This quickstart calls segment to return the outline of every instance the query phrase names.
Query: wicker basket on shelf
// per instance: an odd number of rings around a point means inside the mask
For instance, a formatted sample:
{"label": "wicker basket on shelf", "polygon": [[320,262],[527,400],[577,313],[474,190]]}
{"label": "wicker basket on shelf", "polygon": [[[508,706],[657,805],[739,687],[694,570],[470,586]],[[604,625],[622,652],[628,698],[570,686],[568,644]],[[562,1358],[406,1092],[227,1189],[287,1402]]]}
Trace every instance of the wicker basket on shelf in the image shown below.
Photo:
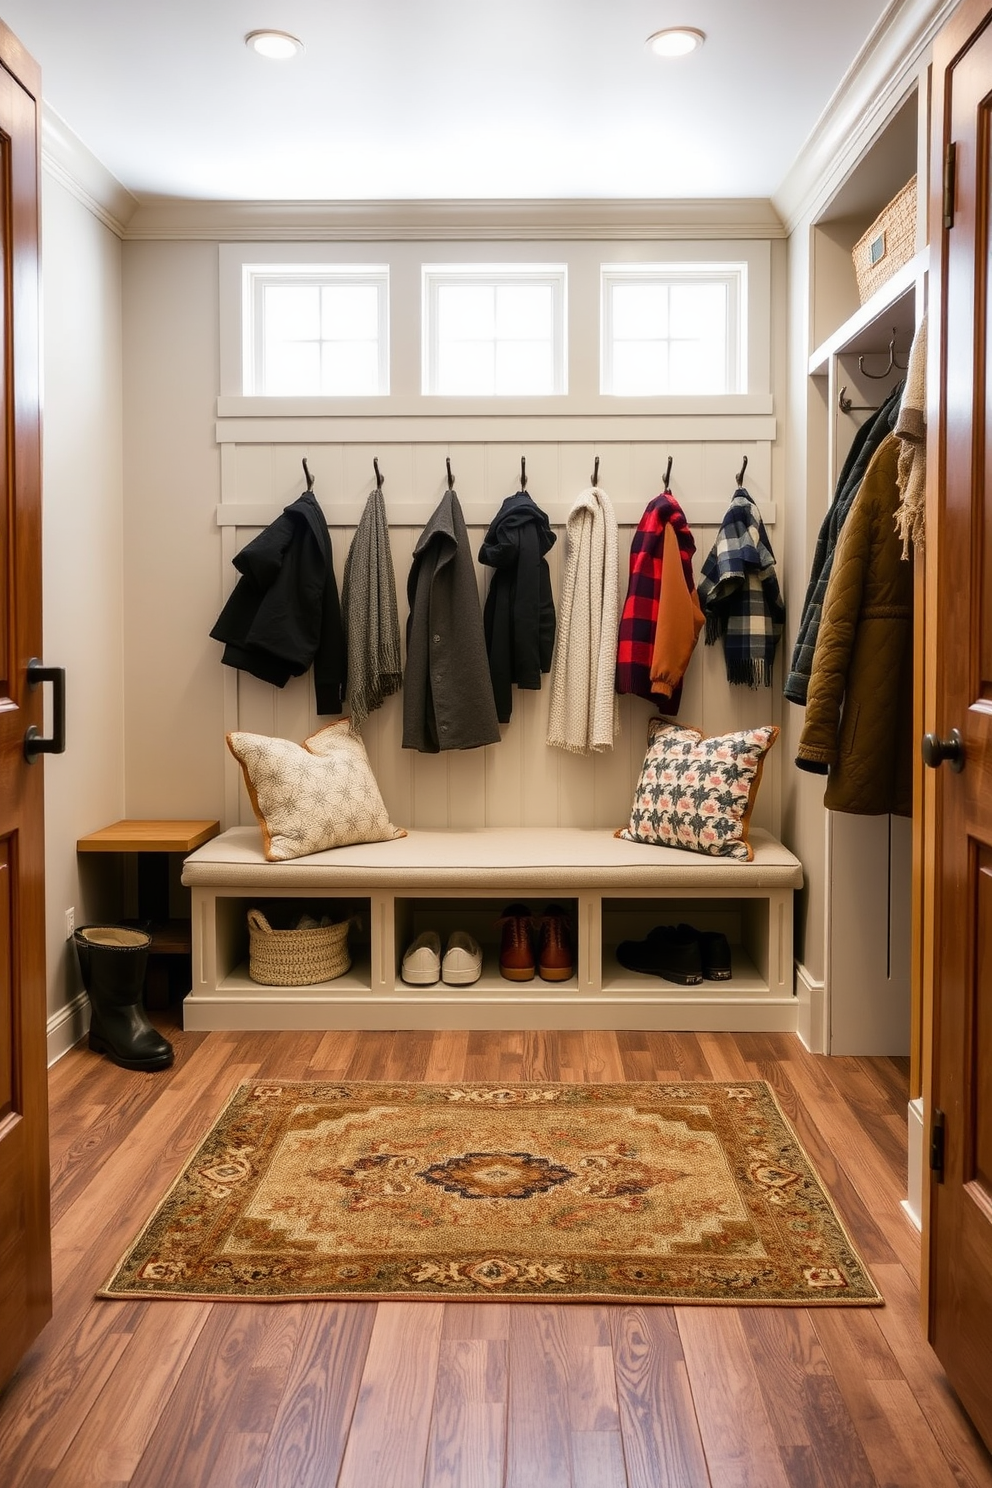
{"label": "wicker basket on shelf", "polygon": [[343,974],[352,966],[348,946],[349,919],[326,925],[316,924],[290,929],[274,929],[260,908],[253,907],[248,912],[250,950],[249,973],[251,979],[262,984],[284,986],[304,986],[335,979]]}
{"label": "wicker basket on shelf", "polygon": [[863,305],[895,272],[912,258],[915,253],[917,213],[917,180],[915,175],[886,207],[854,247],[852,253],[860,301]]}

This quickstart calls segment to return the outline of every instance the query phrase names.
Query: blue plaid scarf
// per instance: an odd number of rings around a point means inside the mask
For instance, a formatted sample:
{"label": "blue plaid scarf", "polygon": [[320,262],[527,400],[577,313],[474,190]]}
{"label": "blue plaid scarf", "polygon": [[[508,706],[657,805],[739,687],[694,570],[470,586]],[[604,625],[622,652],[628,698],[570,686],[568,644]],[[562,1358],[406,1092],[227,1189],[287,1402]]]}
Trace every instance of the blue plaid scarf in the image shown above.
{"label": "blue plaid scarf", "polygon": [[703,564],[697,593],[706,618],[706,644],[710,645],[723,635],[728,682],[753,687],[771,685],[773,664],[778,641],[784,626],[785,614],[775,570],[775,560],[758,509],[746,489],[737,488],[713,546]]}

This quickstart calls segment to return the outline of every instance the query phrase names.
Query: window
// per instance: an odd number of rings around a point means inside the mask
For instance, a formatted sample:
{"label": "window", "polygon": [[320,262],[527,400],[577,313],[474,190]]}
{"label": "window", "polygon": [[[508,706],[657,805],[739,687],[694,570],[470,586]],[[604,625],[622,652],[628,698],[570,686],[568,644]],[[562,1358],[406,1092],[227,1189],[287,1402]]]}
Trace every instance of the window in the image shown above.
{"label": "window", "polygon": [[457,265],[423,265],[423,393],[432,395],[461,396],[546,396],[567,392],[565,319],[566,269],[564,265],[496,264]]}
{"label": "window", "polygon": [[380,265],[244,264],[242,274],[243,296],[244,393],[266,396],[379,396],[389,392],[388,313],[388,267]]}
{"label": "window", "polygon": [[746,337],[747,265],[743,263],[602,265],[601,272],[601,392],[618,396],[715,395],[747,391],[745,367]]}

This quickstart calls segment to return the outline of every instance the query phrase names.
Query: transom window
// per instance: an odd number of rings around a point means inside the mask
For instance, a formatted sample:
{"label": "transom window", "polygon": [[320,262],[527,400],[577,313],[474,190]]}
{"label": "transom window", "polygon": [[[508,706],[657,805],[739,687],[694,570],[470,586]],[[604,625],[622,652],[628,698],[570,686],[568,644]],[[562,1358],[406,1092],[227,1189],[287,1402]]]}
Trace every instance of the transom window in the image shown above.
{"label": "transom window", "polygon": [[462,396],[545,396],[567,392],[565,319],[566,269],[564,265],[445,265],[423,265],[423,393],[431,395]]}
{"label": "transom window", "polygon": [[388,302],[389,274],[387,265],[264,265],[243,265],[244,392],[264,396],[377,396],[389,393]]}
{"label": "transom window", "polygon": [[601,392],[619,396],[703,395],[746,392],[746,263],[680,264],[603,265],[601,269]]}

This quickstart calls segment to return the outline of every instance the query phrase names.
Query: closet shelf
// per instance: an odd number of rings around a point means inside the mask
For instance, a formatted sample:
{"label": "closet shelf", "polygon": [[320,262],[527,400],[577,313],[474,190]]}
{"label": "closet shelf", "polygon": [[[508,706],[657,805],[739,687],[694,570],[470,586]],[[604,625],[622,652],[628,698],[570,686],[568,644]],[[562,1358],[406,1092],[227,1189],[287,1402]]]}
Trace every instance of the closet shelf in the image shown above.
{"label": "closet shelf", "polygon": [[843,354],[868,354],[885,350],[893,331],[909,345],[916,325],[916,288],[918,280],[928,270],[929,250],[925,248],[899,270],[862,306],[810,355],[808,371],[810,376],[822,376],[828,374],[831,357]]}

